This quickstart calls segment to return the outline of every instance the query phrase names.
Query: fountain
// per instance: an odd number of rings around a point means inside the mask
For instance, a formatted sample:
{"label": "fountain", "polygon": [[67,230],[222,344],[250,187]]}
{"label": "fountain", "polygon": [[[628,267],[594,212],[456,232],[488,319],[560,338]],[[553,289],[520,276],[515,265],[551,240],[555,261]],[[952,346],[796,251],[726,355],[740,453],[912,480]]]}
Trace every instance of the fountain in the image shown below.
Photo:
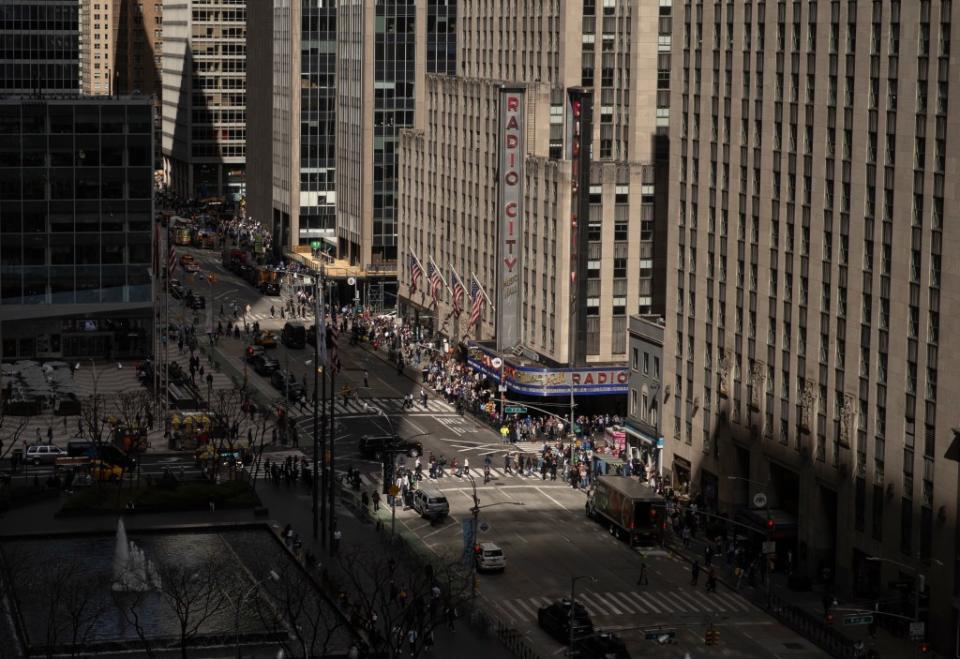
{"label": "fountain", "polygon": [[161,586],[161,580],[154,564],[146,558],[144,552],[132,541],[128,540],[122,518],[118,521],[113,568],[113,577],[112,590],[118,591],[144,592],[152,589],[159,590]]}

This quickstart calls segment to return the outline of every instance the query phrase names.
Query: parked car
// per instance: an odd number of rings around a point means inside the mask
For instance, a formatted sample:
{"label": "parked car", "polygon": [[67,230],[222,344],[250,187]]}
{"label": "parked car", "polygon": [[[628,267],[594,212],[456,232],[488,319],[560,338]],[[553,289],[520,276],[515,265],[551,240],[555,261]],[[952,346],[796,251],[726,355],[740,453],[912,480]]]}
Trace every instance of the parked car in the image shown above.
{"label": "parked car", "polygon": [[259,374],[265,376],[270,375],[280,367],[279,361],[265,354],[260,354],[255,357],[252,363],[254,370]]}
{"label": "parked car", "polygon": [[439,491],[432,489],[416,489],[412,495],[412,506],[415,511],[423,517],[432,520],[444,519],[449,513],[449,503],[445,496]]}
{"label": "parked car", "polygon": [[269,330],[262,331],[254,338],[254,343],[265,348],[277,348],[277,342],[275,334]]}
{"label": "parked car", "polygon": [[186,266],[191,263],[195,263],[195,258],[190,254],[182,254],[179,261],[181,266]]}
{"label": "parked car", "polygon": [[266,296],[280,296],[280,285],[275,282],[265,282],[260,285],[259,289],[261,293]]}
{"label": "parked car", "polygon": [[189,273],[196,273],[200,272],[200,265],[196,261],[185,264],[183,267],[184,270]]}
{"label": "parked car", "polygon": [[25,458],[27,462],[35,465],[44,464],[51,464],[55,463],[57,458],[67,456],[67,451],[57,446],[40,444],[34,444],[27,447]]}
{"label": "parked car", "polygon": [[178,300],[184,298],[186,291],[183,285],[180,281],[175,279],[171,279],[168,285],[171,297]]}
{"label": "parked car", "polygon": [[502,548],[491,542],[479,543],[478,549],[475,553],[476,566],[478,571],[504,571],[506,564],[505,557]]}
{"label": "parked car", "polygon": [[245,356],[246,361],[252,364],[259,355],[263,355],[265,351],[263,347],[259,345],[248,345],[246,349]]}
{"label": "parked car", "polygon": [[[538,625],[549,635],[560,643],[566,645],[570,643],[571,637],[570,629],[571,611],[571,603],[569,599],[564,598],[538,609]],[[573,637],[574,643],[593,634],[594,630],[592,622],[586,609],[580,602],[576,602],[573,609]]]}

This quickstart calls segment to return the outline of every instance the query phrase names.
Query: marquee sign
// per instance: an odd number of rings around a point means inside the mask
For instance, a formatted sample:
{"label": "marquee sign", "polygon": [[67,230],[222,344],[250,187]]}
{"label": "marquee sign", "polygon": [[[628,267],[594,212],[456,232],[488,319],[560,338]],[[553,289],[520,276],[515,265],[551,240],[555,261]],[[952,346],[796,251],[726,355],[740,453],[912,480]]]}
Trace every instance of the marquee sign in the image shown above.
{"label": "marquee sign", "polygon": [[525,89],[502,87],[500,91],[499,160],[498,187],[499,257],[498,279],[497,324],[496,340],[499,351],[509,350],[521,342],[521,270],[522,238],[524,226],[523,194],[525,174]]}
{"label": "marquee sign", "polygon": [[[627,394],[630,373],[627,368],[616,365],[601,367],[563,368],[552,368],[520,366],[505,360],[502,366],[503,378],[508,391],[535,396],[557,396],[573,394],[578,395],[590,395]],[[495,355],[478,346],[471,346],[468,350],[468,362],[473,369],[484,373],[499,383],[501,370],[493,366]]]}

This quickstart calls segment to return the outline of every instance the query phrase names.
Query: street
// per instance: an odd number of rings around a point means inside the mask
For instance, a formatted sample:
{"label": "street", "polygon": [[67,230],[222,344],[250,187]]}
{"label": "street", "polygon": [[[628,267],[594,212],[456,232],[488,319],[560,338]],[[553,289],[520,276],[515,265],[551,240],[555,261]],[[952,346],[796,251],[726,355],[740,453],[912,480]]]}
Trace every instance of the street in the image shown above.
{"label": "street", "polygon": [[[537,627],[537,608],[570,594],[571,576],[596,578],[578,580],[576,599],[585,605],[597,627],[621,634],[633,655],[672,656],[718,654],[747,657],[768,656],[813,657],[825,656],[817,647],[780,625],[737,593],[722,590],[708,594],[690,584],[689,566],[666,551],[631,549],[584,515],[585,495],[562,481],[504,472],[505,445],[497,433],[468,416],[460,416],[451,404],[431,396],[425,408],[420,402],[420,385],[364,346],[350,346],[344,335],[339,347],[343,368],[336,378],[335,472],[342,475],[349,468],[360,469],[362,490],[372,493],[381,483],[380,462],[360,459],[357,442],[361,436],[395,434],[424,443],[424,471],[431,455],[461,462],[468,458],[482,508],[480,541],[493,542],[503,548],[508,565],[504,573],[479,576],[478,597],[497,618],[516,627],[542,656],[558,655],[563,648]],[[450,502],[450,516],[438,525],[418,517],[413,510],[396,509],[397,532],[416,538],[437,555],[452,559],[463,552],[462,521],[471,515],[473,484],[469,478],[452,475],[435,480],[427,479],[420,485],[442,491]],[[285,321],[268,313],[272,304],[278,311],[281,300],[264,297],[219,266],[219,253],[193,250],[205,268],[219,273],[211,289],[213,323],[219,322],[219,303],[249,306],[246,322],[258,321],[261,328],[279,331]],[[278,403],[282,397],[266,380],[243,366],[246,339],[223,338],[216,349],[224,372],[244,372],[250,386]],[[292,350],[280,345],[269,352],[300,381],[304,381],[312,399],[312,349]],[[293,454],[311,456],[312,415],[308,409],[297,412],[300,444]],[[661,628],[675,630],[677,644],[663,645],[645,638],[645,631]],[[705,648],[704,633],[709,624],[721,631],[719,648]],[[483,462],[488,455],[492,460],[491,481],[483,485]],[[636,585],[642,561],[648,566],[649,585]],[[356,391],[356,397],[343,401],[338,392],[344,384]],[[412,410],[403,410],[403,397],[411,393],[416,401]],[[364,387],[364,371],[370,386]]]}

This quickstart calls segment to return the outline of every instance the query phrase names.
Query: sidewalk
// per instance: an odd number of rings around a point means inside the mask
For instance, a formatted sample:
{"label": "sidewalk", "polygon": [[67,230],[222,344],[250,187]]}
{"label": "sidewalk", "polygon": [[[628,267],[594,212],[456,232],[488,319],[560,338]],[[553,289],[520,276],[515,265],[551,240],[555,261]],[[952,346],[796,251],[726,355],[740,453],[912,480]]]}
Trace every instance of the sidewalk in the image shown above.
{"label": "sidewalk", "polygon": [[[873,649],[882,657],[910,657],[917,651],[918,643],[899,638],[878,627],[875,636],[871,638],[868,625],[843,625],[843,616],[856,614],[851,609],[862,610],[857,605],[838,599],[838,604],[832,608],[834,624],[827,624],[822,601],[824,590],[797,591],[788,587],[786,574],[778,572],[768,576],[769,585],[762,584],[759,575],[752,587],[745,576],[738,590],[732,565],[726,564],[723,555],[714,557],[713,564],[716,569],[718,581],[727,589],[738,592],[774,617],[835,657],[855,658],[854,643],[862,642],[866,651]],[[681,559],[691,564],[696,559],[704,569],[704,551],[706,544],[702,536],[691,539],[689,548],[685,548],[671,532],[667,535],[667,549]],[[701,579],[705,579],[705,574],[701,572]]]}

